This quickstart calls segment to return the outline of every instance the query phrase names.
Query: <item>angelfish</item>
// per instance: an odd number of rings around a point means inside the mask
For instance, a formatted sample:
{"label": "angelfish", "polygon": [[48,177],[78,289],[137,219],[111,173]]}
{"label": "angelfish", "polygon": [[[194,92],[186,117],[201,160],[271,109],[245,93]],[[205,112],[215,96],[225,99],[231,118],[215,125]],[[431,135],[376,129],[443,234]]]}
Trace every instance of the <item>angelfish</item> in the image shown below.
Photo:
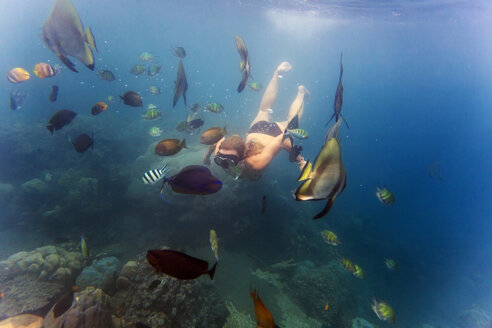
{"label": "angelfish", "polygon": [[346,185],[346,175],[341,156],[341,150],[337,138],[330,138],[323,146],[321,151],[316,158],[313,165],[308,161],[302,171],[298,181],[304,181],[300,187],[295,191],[296,201],[302,201],[311,200],[309,201],[328,199],[327,203],[324,209],[312,219],[318,219],[326,215],[331,208],[336,198],[344,189]]}
{"label": "angelfish", "polygon": [[209,237],[211,248],[213,252],[217,262],[219,261],[218,250],[218,240],[216,232],[214,229],[211,229],[210,232],[210,239]]}
{"label": "angelfish", "polygon": [[[325,125],[329,125],[327,124],[335,117],[338,122],[339,117],[342,117],[341,113],[343,102],[343,86],[342,82],[343,70],[342,58],[342,54],[341,52],[340,61],[340,72],[338,84],[335,96],[334,105],[334,112],[330,119]],[[345,120],[345,124],[349,127],[347,122]]]}
{"label": "angelfish", "polygon": [[94,70],[94,57],[91,48],[97,51],[94,37],[89,27],[84,31],[82,23],[78,14],[75,8],[72,4],[70,0],[57,0],[48,19],[43,26],[42,33],[42,39],[49,49],[72,71],[78,72],[75,68],[75,64],[66,56],[72,56],[78,59],[86,65],[89,69]]}

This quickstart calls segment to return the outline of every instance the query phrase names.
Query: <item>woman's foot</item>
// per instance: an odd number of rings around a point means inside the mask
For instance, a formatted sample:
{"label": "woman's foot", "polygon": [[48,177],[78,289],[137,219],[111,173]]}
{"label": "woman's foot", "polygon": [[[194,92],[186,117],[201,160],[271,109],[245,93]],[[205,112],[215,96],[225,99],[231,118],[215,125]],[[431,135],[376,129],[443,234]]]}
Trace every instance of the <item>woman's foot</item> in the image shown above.
{"label": "woman's foot", "polygon": [[310,96],[310,92],[302,85],[298,86],[298,93],[303,95],[305,100],[307,98]]}
{"label": "woman's foot", "polygon": [[291,64],[285,61],[286,62],[282,62],[277,68],[276,73],[279,78],[282,78],[284,73],[285,73],[291,70],[292,68]]}

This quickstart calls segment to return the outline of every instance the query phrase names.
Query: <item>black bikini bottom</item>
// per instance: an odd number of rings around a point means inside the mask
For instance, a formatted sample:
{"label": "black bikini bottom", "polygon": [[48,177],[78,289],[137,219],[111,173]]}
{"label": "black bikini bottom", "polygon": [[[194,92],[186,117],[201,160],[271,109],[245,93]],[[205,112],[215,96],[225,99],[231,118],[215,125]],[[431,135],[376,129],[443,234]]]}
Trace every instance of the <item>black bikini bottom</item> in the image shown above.
{"label": "black bikini bottom", "polygon": [[284,134],[283,133],[277,123],[264,121],[258,121],[249,129],[249,133],[258,133],[273,136],[271,137],[276,137],[282,134]]}

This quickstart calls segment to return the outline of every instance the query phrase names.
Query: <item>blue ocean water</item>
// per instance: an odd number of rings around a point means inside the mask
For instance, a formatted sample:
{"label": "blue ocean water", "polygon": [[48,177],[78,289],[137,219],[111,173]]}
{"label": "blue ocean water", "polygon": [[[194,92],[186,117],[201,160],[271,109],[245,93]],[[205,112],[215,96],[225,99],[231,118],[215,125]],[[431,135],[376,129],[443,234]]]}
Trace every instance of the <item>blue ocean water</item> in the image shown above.
{"label": "blue ocean water", "polygon": [[[148,247],[159,240],[159,231],[150,231],[155,223],[163,228],[162,243],[208,247],[207,232],[211,223],[228,231],[233,221],[241,222],[250,209],[258,211],[263,193],[268,195],[268,220],[254,220],[251,225],[263,226],[263,235],[244,228],[243,235],[251,234],[248,244],[231,246],[268,262],[290,257],[282,252],[283,241],[296,235],[295,224],[301,222],[316,231],[334,227],[343,239],[338,251],[361,265],[368,274],[363,283],[356,282],[356,289],[369,300],[374,296],[387,300],[397,311],[398,327],[421,327],[424,322],[443,327],[458,327],[459,313],[475,304],[491,315],[492,301],[491,230],[492,137],[491,86],[492,66],[490,5],[484,1],[402,1],[340,2],[329,4],[316,1],[202,1],[73,1],[84,24],[92,28],[98,48],[95,71],[109,68],[118,79],[107,83],[74,59],[79,74],[65,68],[53,79],[37,79],[32,73],[30,80],[14,86],[3,78],[0,93],[2,108],[0,115],[1,141],[0,182],[19,187],[24,182],[51,172],[57,179],[72,168],[100,180],[98,193],[85,202],[65,204],[64,219],[56,221],[37,219],[36,208],[49,210],[64,191],[55,189],[48,199],[5,201],[0,227],[43,236],[61,234],[76,239],[85,225],[92,226],[94,243],[103,251],[108,231],[113,231],[120,242]],[[192,214],[202,216],[207,225],[177,220],[189,207],[163,204],[156,191],[129,196],[124,192],[144,171],[137,161],[156,140],[147,134],[153,124],[141,119],[142,110],[123,106],[117,97],[129,89],[141,92],[145,106],[152,102],[163,108],[163,118],[157,123],[167,137],[185,138],[198,162],[205,151],[197,137],[177,133],[175,125],[186,118],[187,111],[181,99],[173,110],[172,98],[178,60],[170,50],[175,46],[184,46],[188,55],[183,60],[189,84],[187,103],[217,101],[226,108],[221,115],[204,113],[206,127],[227,125],[228,132],[245,135],[263,94],[247,90],[240,94],[235,91],[240,80],[239,59],[233,36],[240,35],[248,46],[253,78],[265,87],[275,67],[286,59],[294,68],[282,78],[273,117],[283,121],[300,84],[310,91],[300,126],[310,132],[309,139],[301,141],[304,158],[314,160],[323,143],[338,81],[340,55],[343,51],[344,103],[342,113],[351,128],[341,127],[342,158],[347,172],[347,186],[325,218],[311,223],[311,217],[323,208],[324,202],[295,202],[290,194],[297,186],[298,171],[281,152],[259,182],[224,180],[224,184],[234,184],[234,196],[227,209],[229,221],[213,221],[221,209],[220,198],[213,198],[214,205],[190,200]],[[41,27],[51,11],[52,3],[4,0],[0,17],[0,70],[4,75],[15,66],[31,69],[37,62],[61,63],[41,40]],[[157,77],[130,75],[130,69],[143,51],[152,53],[164,68]],[[72,124],[50,137],[44,126],[53,112],[66,107],[80,114]],[[82,133],[95,133],[94,152],[78,155],[66,140]],[[374,192],[378,184],[384,184],[396,194],[395,206],[385,206],[378,202]],[[29,94],[24,106],[20,111],[9,110],[9,92],[16,89]],[[116,98],[105,113],[93,118],[89,113],[92,105],[110,95]],[[320,264],[326,245],[319,239],[319,248],[312,248],[305,258]],[[399,260],[399,270],[390,274],[382,263],[387,256]],[[3,243],[0,260],[24,248]],[[50,104],[48,97],[52,84],[60,86],[59,101]],[[163,93],[154,97],[146,89],[157,84]],[[123,216],[129,213],[128,202],[136,204],[131,218]],[[197,231],[206,236],[199,242],[194,236]],[[226,250],[229,237],[222,237]]]}

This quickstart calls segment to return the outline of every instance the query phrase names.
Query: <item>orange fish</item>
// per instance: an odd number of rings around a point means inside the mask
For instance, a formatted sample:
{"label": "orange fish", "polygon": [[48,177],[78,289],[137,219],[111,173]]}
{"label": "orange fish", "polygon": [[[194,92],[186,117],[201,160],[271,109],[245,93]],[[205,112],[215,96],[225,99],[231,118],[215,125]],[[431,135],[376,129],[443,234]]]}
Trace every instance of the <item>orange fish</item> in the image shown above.
{"label": "orange fish", "polygon": [[273,318],[270,312],[266,307],[259,296],[255,290],[250,290],[250,295],[253,300],[254,304],[255,313],[255,317],[257,325],[257,328],[279,328],[275,323]]}
{"label": "orange fish", "polygon": [[0,292],[0,302],[2,300],[4,296],[4,292],[2,292],[4,291]]}
{"label": "orange fish", "polygon": [[8,72],[7,78],[10,82],[15,84],[18,83],[28,80],[30,78],[30,74],[24,69],[20,67],[17,67]]}
{"label": "orange fish", "polygon": [[42,79],[51,77],[55,75],[55,71],[52,66],[46,63],[41,62],[41,63],[36,64],[33,71],[35,75]]}
{"label": "orange fish", "polygon": [[325,311],[328,310],[329,306],[329,303],[327,302],[324,308]]}
{"label": "orange fish", "polygon": [[97,115],[102,112],[106,110],[108,106],[103,102],[98,102],[92,107],[91,112],[92,115]]}

